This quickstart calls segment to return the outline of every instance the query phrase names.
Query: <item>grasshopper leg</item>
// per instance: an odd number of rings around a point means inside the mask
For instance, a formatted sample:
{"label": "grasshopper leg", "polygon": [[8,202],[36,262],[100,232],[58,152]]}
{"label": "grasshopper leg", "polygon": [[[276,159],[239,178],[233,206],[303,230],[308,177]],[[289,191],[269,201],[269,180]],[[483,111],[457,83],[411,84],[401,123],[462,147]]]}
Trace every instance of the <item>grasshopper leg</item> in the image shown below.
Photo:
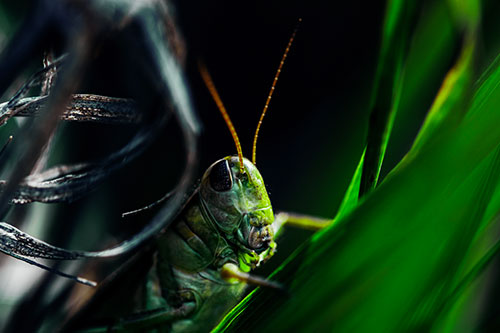
{"label": "grasshopper leg", "polygon": [[315,231],[320,230],[328,226],[332,223],[333,219],[329,219],[313,216],[302,214],[287,212],[280,212],[275,215],[275,219],[274,223],[275,227],[275,233],[278,234],[283,229],[281,229],[284,225],[289,226],[294,226],[299,228],[311,230]]}

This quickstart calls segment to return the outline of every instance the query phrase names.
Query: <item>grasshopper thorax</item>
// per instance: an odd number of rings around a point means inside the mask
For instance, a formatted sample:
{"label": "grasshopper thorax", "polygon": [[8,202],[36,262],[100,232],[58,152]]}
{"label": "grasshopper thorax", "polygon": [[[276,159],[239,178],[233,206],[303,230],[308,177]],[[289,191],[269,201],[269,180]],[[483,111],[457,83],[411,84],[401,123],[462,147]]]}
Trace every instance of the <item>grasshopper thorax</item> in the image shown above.
{"label": "grasshopper thorax", "polygon": [[243,168],[241,168],[238,156],[228,156],[213,163],[207,170],[202,179],[200,187],[200,198],[207,217],[226,238],[237,247],[241,268],[247,270],[256,266],[271,255],[275,246],[273,226],[274,216],[271,205],[262,176],[254,164],[247,159],[243,157]]}

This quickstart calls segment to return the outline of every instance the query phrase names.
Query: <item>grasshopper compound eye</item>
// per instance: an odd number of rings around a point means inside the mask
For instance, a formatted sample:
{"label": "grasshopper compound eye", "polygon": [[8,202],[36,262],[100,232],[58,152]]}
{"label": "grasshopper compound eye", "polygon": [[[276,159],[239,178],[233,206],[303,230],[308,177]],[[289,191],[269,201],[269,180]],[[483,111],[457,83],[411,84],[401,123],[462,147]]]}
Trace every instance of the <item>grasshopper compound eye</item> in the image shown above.
{"label": "grasshopper compound eye", "polygon": [[224,159],[218,162],[211,168],[209,178],[210,184],[213,189],[218,192],[222,192],[229,191],[233,186],[233,182],[231,170],[228,161]]}

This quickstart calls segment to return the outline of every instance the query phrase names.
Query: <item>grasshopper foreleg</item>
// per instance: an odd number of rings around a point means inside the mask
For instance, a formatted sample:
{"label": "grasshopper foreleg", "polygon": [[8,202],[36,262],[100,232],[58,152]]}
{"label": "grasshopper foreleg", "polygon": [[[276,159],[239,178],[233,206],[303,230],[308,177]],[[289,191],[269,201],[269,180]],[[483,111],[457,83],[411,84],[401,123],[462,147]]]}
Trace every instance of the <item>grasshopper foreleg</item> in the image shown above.
{"label": "grasshopper foreleg", "polygon": [[299,228],[311,230],[315,231],[320,230],[329,225],[333,222],[333,219],[329,219],[313,216],[302,214],[287,212],[280,212],[275,215],[274,227],[275,225],[275,233],[279,234],[282,229],[281,229],[284,225],[289,226],[294,226]]}

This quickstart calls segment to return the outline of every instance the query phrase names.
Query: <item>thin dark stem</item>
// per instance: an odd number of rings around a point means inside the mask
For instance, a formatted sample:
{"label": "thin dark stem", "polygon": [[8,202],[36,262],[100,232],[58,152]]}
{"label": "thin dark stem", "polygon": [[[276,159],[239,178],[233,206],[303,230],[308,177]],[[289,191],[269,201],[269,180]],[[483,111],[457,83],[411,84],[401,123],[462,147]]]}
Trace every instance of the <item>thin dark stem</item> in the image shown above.
{"label": "thin dark stem", "polygon": [[72,94],[78,86],[88,55],[91,36],[90,31],[84,31],[76,38],[75,43],[66,67],[57,83],[39,122],[35,123],[31,128],[24,128],[23,133],[19,135],[22,138],[29,137],[29,142],[23,150],[23,154],[19,159],[14,170],[13,170],[8,178],[8,182],[4,190],[0,195],[0,216],[4,216],[7,211],[8,205],[16,190],[19,184],[33,169],[49,139],[68,103]]}

